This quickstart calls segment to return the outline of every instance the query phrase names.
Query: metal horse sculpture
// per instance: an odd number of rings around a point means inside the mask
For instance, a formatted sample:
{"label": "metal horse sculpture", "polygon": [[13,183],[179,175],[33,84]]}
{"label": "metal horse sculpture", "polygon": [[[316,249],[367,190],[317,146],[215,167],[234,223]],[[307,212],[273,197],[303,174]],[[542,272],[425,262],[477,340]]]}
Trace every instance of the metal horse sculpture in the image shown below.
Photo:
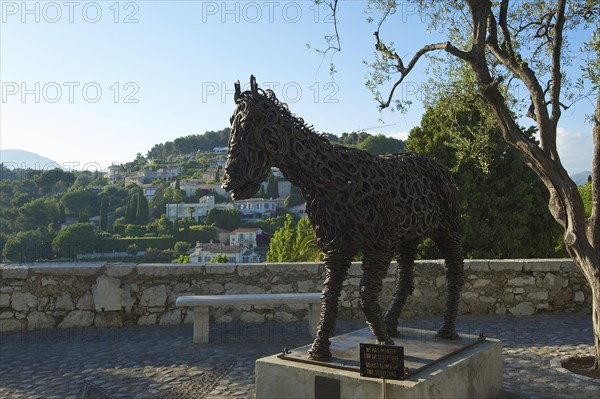
{"label": "metal horse sculpture", "polygon": [[[322,308],[316,337],[308,356],[319,361],[331,358],[330,341],[335,326],[340,292],[353,256],[360,250],[363,254],[363,274],[360,284],[360,304],[371,330],[379,343],[392,343],[390,336],[398,336],[397,324],[400,313],[408,297],[413,291],[413,269],[417,246],[425,237],[432,237],[445,259],[447,270],[447,294],[443,325],[438,332],[438,337],[456,339],[455,324],[458,309],[459,293],[464,281],[461,220],[459,216],[456,188],[448,171],[427,157],[408,153],[375,157],[364,151],[333,145],[323,136],[316,133],[288,110],[287,104],[279,102],[272,91],[259,89],[253,76],[250,89],[241,93],[239,82],[235,85],[235,102],[237,107],[231,119],[232,128],[222,187],[231,192],[234,199],[247,199],[255,194],[273,166],[278,167],[285,177],[300,189],[306,201],[307,214],[314,227],[318,244],[323,252],[326,275],[322,297]],[[378,303],[378,298],[392,258],[396,258],[398,265],[396,286],[392,301],[384,317]]]}

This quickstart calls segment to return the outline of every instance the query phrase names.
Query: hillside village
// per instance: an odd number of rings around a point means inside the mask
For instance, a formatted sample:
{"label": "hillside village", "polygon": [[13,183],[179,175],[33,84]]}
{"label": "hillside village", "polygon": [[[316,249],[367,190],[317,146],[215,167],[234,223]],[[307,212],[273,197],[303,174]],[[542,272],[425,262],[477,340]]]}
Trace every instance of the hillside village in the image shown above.
{"label": "hillside village", "polygon": [[33,261],[90,260],[215,263],[248,263],[265,261],[271,237],[290,218],[295,222],[306,215],[304,201],[299,191],[274,168],[254,198],[235,202],[220,186],[220,177],[226,163],[229,128],[221,131],[182,137],[170,142],[155,145],[144,157],[139,152],[132,162],[109,166],[105,172],[17,169],[1,163],[0,196],[1,208],[0,246],[3,260],[21,262]]}
{"label": "hillside village", "polygon": [[[155,194],[166,187],[172,190],[179,190],[183,196],[182,201],[166,203],[163,215],[172,223],[181,220],[186,220],[198,225],[205,225],[209,214],[212,210],[238,213],[242,225],[255,222],[261,222],[289,213],[301,218],[307,215],[304,201],[293,201],[292,184],[286,180],[277,168],[272,168],[269,180],[264,182],[256,198],[237,201],[231,200],[229,194],[221,188],[220,177],[226,161],[226,147],[215,147],[211,153],[197,152],[196,157],[217,156],[205,164],[195,173],[195,177],[183,176],[183,169],[175,164],[154,170],[149,168],[129,173],[122,165],[110,165],[105,176],[108,184],[129,186],[136,185],[140,187],[147,201],[151,202]],[[252,263],[265,261],[269,242],[270,234],[257,227],[241,227],[230,231],[216,224],[217,239],[206,242],[197,241],[195,246],[188,251],[190,263],[212,263],[215,259],[231,263]],[[176,161],[189,161],[194,159],[193,153],[176,157]],[[89,218],[99,228],[100,216]],[[269,189],[269,184],[274,184],[276,189]]]}
{"label": "hillside village", "polygon": [[[253,198],[235,202],[219,185],[227,157],[227,145],[230,129],[226,129],[187,136],[155,145],[144,156],[139,152],[131,162],[112,165],[104,172],[68,171],[61,169],[22,169],[0,163],[0,245],[3,262],[94,260],[133,262],[230,263],[313,261],[320,257],[301,192],[274,168]],[[416,135],[406,141],[410,150],[429,154],[445,162],[447,167],[457,167],[454,177],[461,190],[461,205],[465,226],[465,249],[468,257],[490,258],[542,256],[551,257],[564,255],[564,247],[556,244],[561,236],[560,230],[547,211],[546,192],[519,156],[501,144],[493,150],[505,154],[492,172],[486,172],[474,163],[459,164],[453,158],[447,159],[448,148],[429,147],[427,136]],[[327,136],[334,143],[365,150],[374,155],[404,151],[404,141],[363,132]],[[419,257],[435,258],[440,255],[429,241],[419,247]],[[591,208],[591,186],[588,180],[580,189],[588,212]],[[511,187],[515,195],[507,201],[506,186]],[[522,202],[522,196],[537,200]]]}

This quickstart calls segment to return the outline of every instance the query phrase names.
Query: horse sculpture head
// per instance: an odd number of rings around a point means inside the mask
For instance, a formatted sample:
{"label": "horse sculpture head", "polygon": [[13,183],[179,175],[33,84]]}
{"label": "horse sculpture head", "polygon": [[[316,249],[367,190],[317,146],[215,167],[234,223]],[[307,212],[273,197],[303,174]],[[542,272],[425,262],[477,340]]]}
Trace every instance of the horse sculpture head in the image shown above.
{"label": "horse sculpture head", "polygon": [[250,198],[259,191],[261,184],[266,178],[272,165],[272,155],[280,152],[276,147],[279,140],[273,139],[278,136],[274,129],[279,119],[278,104],[273,93],[269,90],[265,91],[258,88],[255,78],[251,75],[250,84],[250,89],[241,93],[239,81],[235,85],[235,98],[236,108],[230,120],[232,128],[228,145],[228,156],[222,181],[222,187],[227,191],[231,191],[233,199],[237,200]]}

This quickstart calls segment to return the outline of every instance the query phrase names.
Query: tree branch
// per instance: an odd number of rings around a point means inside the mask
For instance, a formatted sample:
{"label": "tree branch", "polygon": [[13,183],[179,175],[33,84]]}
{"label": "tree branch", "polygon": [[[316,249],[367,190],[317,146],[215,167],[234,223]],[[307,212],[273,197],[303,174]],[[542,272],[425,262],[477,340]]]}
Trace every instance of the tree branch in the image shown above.
{"label": "tree branch", "polygon": [[[550,95],[550,99],[552,110],[550,119],[553,129],[550,129],[550,132],[556,132],[558,121],[561,115],[560,102],[560,93],[562,84],[561,63],[561,56],[563,37],[563,30],[565,22],[565,14],[566,0],[559,0],[558,9],[556,16],[556,22],[554,26],[554,39],[552,51],[552,71],[551,73],[552,79]],[[553,142],[556,142],[556,135],[554,135]],[[549,138],[552,139],[551,135]]]}
{"label": "tree branch", "polygon": [[511,56],[514,52],[511,36],[508,26],[507,22],[508,10],[508,6],[509,0],[503,0],[500,6],[499,23],[503,35],[504,41],[502,46]]}
{"label": "tree branch", "polygon": [[471,51],[471,61],[475,63],[475,58],[478,58],[477,62],[481,59],[485,59],[486,38],[487,28],[487,18],[491,10],[491,1],[469,0],[467,2],[472,16],[473,38],[473,45]]}
{"label": "tree branch", "polygon": [[421,57],[428,52],[439,50],[443,50],[461,59],[465,60],[469,58],[469,53],[463,51],[455,47],[449,42],[426,45],[416,52],[406,67],[404,65],[402,58],[396,52],[392,52],[380,39],[378,30],[373,34],[376,38],[376,43],[375,47],[377,51],[381,52],[385,58],[395,61],[395,69],[400,73],[400,77],[394,84],[385,102],[380,99],[376,100],[380,103],[379,108],[384,109],[390,105],[396,89],[403,81],[405,77],[409,74]]}
{"label": "tree branch", "polygon": [[[555,134],[556,128],[552,134],[552,126],[546,105],[545,91],[541,86],[534,72],[526,62],[522,61],[521,57],[516,52],[508,53],[505,48],[500,47],[497,41],[488,39],[487,45],[494,57],[501,63],[518,77],[525,85],[529,91],[532,103],[526,115],[535,120],[539,129],[540,137],[540,144],[543,150],[555,159],[559,159],[555,148],[556,141]],[[487,20],[489,21],[494,19],[493,15],[488,15]],[[491,23],[491,28],[495,29],[495,21]],[[492,34],[491,39],[494,39]]]}
{"label": "tree branch", "polygon": [[[333,0],[333,2],[324,2],[330,9],[332,13],[332,17],[334,25],[334,35],[327,35],[324,37],[328,47],[324,49],[314,48],[309,44],[305,45],[310,49],[312,49],[319,54],[322,54],[322,58],[321,65],[325,60],[326,55],[332,50],[334,54],[341,51],[341,44],[338,29],[337,11],[338,9],[338,0]],[[335,71],[332,65],[330,68],[330,74],[332,78]],[[318,6],[322,3],[315,1],[315,5]]]}
{"label": "tree branch", "polygon": [[594,124],[592,134],[594,145],[594,151],[592,167],[592,180],[591,184],[592,194],[592,209],[591,214],[587,222],[587,231],[590,242],[596,251],[600,251],[600,95],[599,95],[596,102],[594,120]]}

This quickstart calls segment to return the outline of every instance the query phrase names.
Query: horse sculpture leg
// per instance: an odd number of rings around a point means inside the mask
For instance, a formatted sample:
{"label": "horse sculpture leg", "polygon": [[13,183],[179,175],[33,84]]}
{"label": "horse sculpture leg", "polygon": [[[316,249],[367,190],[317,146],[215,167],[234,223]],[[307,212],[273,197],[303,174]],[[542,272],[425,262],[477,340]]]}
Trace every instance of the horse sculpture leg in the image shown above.
{"label": "horse sculpture leg", "polygon": [[363,258],[363,276],[360,282],[360,294],[359,292],[360,304],[372,333],[376,336],[379,343],[391,344],[392,343],[385,329],[381,310],[378,300],[383,284],[383,279],[387,274],[390,261],[390,257],[370,254],[366,253]]}
{"label": "horse sculpture leg", "polygon": [[460,290],[464,283],[465,278],[464,273],[464,258],[461,244],[459,239],[451,237],[445,237],[436,241],[436,243],[442,254],[445,260],[447,271],[447,285],[446,304],[444,314],[444,319],[442,328],[438,331],[437,336],[442,338],[451,339],[459,339],[455,326],[460,296]]}
{"label": "horse sculpture leg", "polygon": [[320,319],[318,325],[316,337],[309,351],[309,358],[316,360],[326,360],[331,358],[330,345],[329,339],[332,335],[335,327],[338,308],[338,302],[344,280],[348,269],[351,263],[351,258],[346,254],[326,254],[324,258],[326,274],[323,291],[321,298],[322,304]]}
{"label": "horse sculpture leg", "polygon": [[408,297],[414,290],[414,262],[416,257],[417,243],[408,243],[401,248],[401,252],[397,259],[398,260],[395,291],[391,302],[385,316],[385,325],[387,333],[392,337],[396,337],[400,336],[397,326],[399,317]]}

